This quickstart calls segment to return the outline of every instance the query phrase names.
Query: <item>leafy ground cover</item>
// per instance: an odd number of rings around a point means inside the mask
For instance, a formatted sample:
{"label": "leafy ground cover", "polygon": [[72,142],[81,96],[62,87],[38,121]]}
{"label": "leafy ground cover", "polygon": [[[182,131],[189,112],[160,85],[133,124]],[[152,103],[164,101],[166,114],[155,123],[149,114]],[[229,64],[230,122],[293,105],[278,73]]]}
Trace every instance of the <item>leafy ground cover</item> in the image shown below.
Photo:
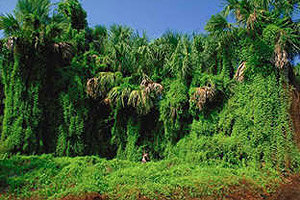
{"label": "leafy ground cover", "polygon": [[256,169],[252,167],[243,167],[239,168],[196,164],[184,162],[178,159],[173,159],[155,162],[149,162],[145,164],[123,160],[105,160],[94,156],[73,158],[65,157],[56,158],[51,155],[43,155],[41,156],[14,156],[10,158],[2,158],[0,162],[1,176],[1,199],[70,199],[74,198],[83,199],[96,198],[119,199],[227,199],[233,199],[237,196],[242,199],[252,198],[259,199],[264,199],[271,196],[283,180],[277,172],[269,169]]}

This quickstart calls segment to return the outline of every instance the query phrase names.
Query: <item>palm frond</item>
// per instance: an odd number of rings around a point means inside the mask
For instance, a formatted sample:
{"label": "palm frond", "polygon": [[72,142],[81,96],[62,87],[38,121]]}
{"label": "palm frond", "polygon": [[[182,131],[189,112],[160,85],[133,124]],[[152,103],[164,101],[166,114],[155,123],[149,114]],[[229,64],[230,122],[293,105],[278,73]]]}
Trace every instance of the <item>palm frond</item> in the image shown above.
{"label": "palm frond", "polygon": [[248,29],[252,29],[252,31],[255,27],[255,23],[257,22],[258,15],[255,9],[253,12],[254,13],[249,14],[249,18],[248,16],[246,23]]}
{"label": "palm frond", "polygon": [[120,100],[119,95],[120,97],[120,93],[121,87],[119,86],[115,86],[117,87],[113,87],[109,92],[107,95],[106,101],[107,101],[114,104]]}
{"label": "palm frond", "polygon": [[153,103],[149,96],[150,95],[146,93],[145,90],[139,89],[135,90],[132,90],[129,97],[128,101],[128,105],[129,105],[135,108],[138,114],[142,114],[143,115],[149,113],[149,112],[153,106]]}
{"label": "palm frond", "polygon": [[228,16],[232,10],[234,10],[237,6],[239,2],[238,0],[223,0],[223,4],[224,8],[223,12],[225,16]]}
{"label": "palm frond", "polygon": [[195,103],[196,106],[200,111],[204,109],[207,104],[213,101],[216,95],[216,90],[214,86],[215,85],[209,85],[211,86],[207,86],[195,88],[195,90],[193,94],[190,99],[190,102]]}
{"label": "palm frond", "polygon": [[232,31],[233,27],[234,26],[230,23],[228,23],[227,19],[222,15],[220,14],[216,14],[218,15],[212,15],[211,19],[208,21],[205,27],[205,31],[206,30],[211,33],[215,34],[219,34],[224,32],[227,31]]}
{"label": "palm frond", "polygon": [[0,16],[0,30],[3,30],[5,35],[8,36],[16,36],[18,32],[19,30],[20,32],[20,27],[19,23],[12,14],[8,14],[4,16]]}
{"label": "palm frond", "polygon": [[67,31],[68,25],[67,21],[63,15],[54,13],[50,21],[47,24],[45,32],[48,38],[53,38],[60,37]]}
{"label": "palm frond", "polygon": [[142,90],[143,90],[148,94],[155,93],[153,94],[159,95],[161,94],[163,90],[163,86],[161,84],[153,82],[150,78],[146,77],[145,76],[140,85]]}
{"label": "palm frond", "polygon": [[14,12],[16,17],[19,21],[24,21],[29,17],[35,20],[39,20],[42,23],[46,21],[48,21],[49,17],[50,8],[51,4],[50,0],[19,0],[17,4]]}
{"label": "palm frond", "polygon": [[92,78],[87,81],[87,94],[93,98],[97,98],[100,97],[104,98],[104,97],[107,93],[110,90],[117,85],[122,81],[122,74],[119,72],[100,72],[97,77]]}
{"label": "palm frond", "polygon": [[234,77],[237,81],[241,81],[240,82],[244,80],[244,74],[246,67],[246,62],[242,62],[237,69],[237,70]]}
{"label": "palm frond", "polygon": [[114,87],[108,92],[107,97],[107,98],[104,100],[114,105],[119,105],[123,107],[124,108],[128,105],[128,101],[130,94],[132,90],[131,88],[125,85],[123,85]]}
{"label": "palm frond", "polygon": [[132,29],[126,26],[124,26],[113,24],[110,28],[109,34],[110,38],[114,44],[117,44],[121,42],[128,42],[131,38],[133,33]]}
{"label": "palm frond", "polygon": [[289,62],[288,58],[289,56],[287,51],[283,48],[282,47],[280,44],[276,44],[274,52],[275,52],[275,64],[278,68],[283,69]]}
{"label": "palm frond", "polygon": [[101,91],[99,89],[100,85],[99,84],[99,79],[97,78],[92,78],[88,80],[87,83],[87,87],[86,85],[87,89],[86,90],[87,94],[93,98],[98,98],[96,97],[101,96]]}
{"label": "palm frond", "polygon": [[57,43],[54,43],[53,46],[54,51],[58,53],[62,56],[63,59],[67,60],[71,60],[74,55],[73,51],[73,47],[71,43],[65,42],[61,42]]}

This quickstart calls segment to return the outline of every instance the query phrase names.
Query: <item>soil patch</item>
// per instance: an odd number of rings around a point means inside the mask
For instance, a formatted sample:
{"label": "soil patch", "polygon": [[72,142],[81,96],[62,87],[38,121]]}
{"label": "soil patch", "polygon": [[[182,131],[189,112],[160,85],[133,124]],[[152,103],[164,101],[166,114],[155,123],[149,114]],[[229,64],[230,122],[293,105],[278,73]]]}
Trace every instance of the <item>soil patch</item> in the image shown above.
{"label": "soil patch", "polygon": [[291,93],[292,102],[291,105],[290,110],[289,112],[293,123],[294,135],[294,139],[299,148],[300,148],[300,91],[296,89],[294,89]]}
{"label": "soil patch", "polygon": [[269,195],[262,187],[258,187],[251,183],[246,180],[242,180],[240,183],[240,184],[233,186],[229,187],[229,191],[227,195],[225,197],[226,200],[266,200]]}
{"label": "soil patch", "polygon": [[108,200],[109,198],[107,196],[98,194],[99,193],[88,193],[83,195],[77,196],[73,195],[69,195],[60,199],[61,200]]}
{"label": "soil patch", "polygon": [[280,185],[275,194],[271,196],[268,200],[300,200],[300,175],[299,175],[291,177],[287,181],[287,183],[283,184]]}

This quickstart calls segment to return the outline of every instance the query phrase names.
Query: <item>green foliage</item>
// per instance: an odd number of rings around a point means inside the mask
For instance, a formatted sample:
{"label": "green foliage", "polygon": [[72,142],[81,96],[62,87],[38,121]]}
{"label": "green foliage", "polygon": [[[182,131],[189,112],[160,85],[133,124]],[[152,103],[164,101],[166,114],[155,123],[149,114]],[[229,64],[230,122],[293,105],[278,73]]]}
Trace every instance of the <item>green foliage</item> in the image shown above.
{"label": "green foliage", "polygon": [[[18,2],[15,11],[15,16],[1,16],[1,29],[5,30],[9,27],[6,26],[9,21],[13,21],[18,24],[7,32],[7,36],[11,36],[7,40],[7,50],[3,57],[4,61],[1,66],[3,73],[5,96],[5,108],[3,120],[3,124],[2,145],[5,146],[6,151],[28,153],[28,154],[44,152],[51,149],[47,143],[51,143],[47,136],[46,130],[42,130],[45,125],[45,117],[53,114],[52,108],[49,104],[49,94],[52,94],[53,90],[50,86],[52,82],[48,75],[54,73],[54,69],[61,58],[64,58],[66,43],[61,43],[59,40],[64,31],[64,27],[65,23],[60,14],[54,13],[51,17],[49,16],[50,8],[50,2],[46,0],[38,0],[22,1]],[[51,127],[47,130],[52,130],[56,128]],[[53,62],[51,58],[57,60]],[[52,120],[52,117],[46,120]]]}
{"label": "green foliage", "polygon": [[64,14],[64,16],[68,18],[68,19],[71,23],[71,28],[79,31],[80,30],[84,29],[87,27],[87,23],[86,19],[87,15],[85,11],[83,9],[81,5],[78,0],[65,0],[59,4],[59,11]]}
{"label": "green foliage", "polygon": [[81,110],[75,110],[74,106],[70,100],[69,96],[65,94],[61,96],[61,102],[64,115],[64,123],[59,128],[59,133],[56,150],[57,155],[62,156],[69,156],[82,155],[84,151],[84,146],[82,140],[83,140],[82,135],[84,132],[84,123],[83,116],[81,116],[82,112],[79,111]]}
{"label": "green foliage", "polygon": [[166,93],[165,97],[161,100],[160,105],[160,120],[163,121],[165,130],[165,136],[168,142],[174,142],[184,135],[184,128],[187,128],[180,122],[186,120],[188,117],[188,89],[180,79],[176,79],[178,80],[173,80],[170,85],[170,87]]}
{"label": "green foliage", "polygon": [[163,198],[169,199],[196,198],[206,198],[210,197],[218,198],[231,193],[231,188],[235,187],[242,182],[247,182],[254,188],[248,188],[253,190],[261,195],[266,195],[263,191],[272,192],[277,186],[280,179],[278,175],[275,171],[260,171],[250,167],[236,168],[214,167],[203,163],[199,164],[183,162],[176,159],[147,163],[145,164],[116,159],[109,161],[104,160],[97,157],[84,157],[70,158],[66,157],[56,158],[50,155],[44,155],[40,156],[14,156],[10,158],[2,158],[0,161],[0,175],[1,188],[9,192],[0,197],[3,199],[12,197],[23,198],[28,198],[32,197],[46,199],[57,199],[65,197],[69,195],[82,195],[94,192],[104,195],[108,195],[112,199],[135,199],[142,196],[152,199]]}
{"label": "green foliage", "polygon": [[282,110],[287,110],[289,106],[287,92],[283,88],[277,86],[283,84],[277,82],[274,74],[266,78],[259,76],[255,78],[253,82],[239,85],[235,87],[235,93],[228,101],[220,113],[214,111],[204,118],[200,116],[199,120],[194,120],[192,126],[190,135],[181,140],[174,149],[174,154],[187,160],[196,162],[221,163],[224,165],[241,166],[254,164],[282,170],[294,170],[293,166],[299,166],[299,161],[297,156],[293,158],[299,151],[293,142],[289,116]]}
{"label": "green foliage", "polygon": [[[210,35],[183,35],[173,32],[167,32],[162,37],[149,42],[146,35],[140,36],[127,26],[113,25],[108,29],[102,26],[87,28],[86,14],[77,0],[66,0],[59,3],[54,9],[53,15],[49,15],[51,3],[46,0],[19,0],[14,15],[1,16],[0,24],[7,36],[2,47],[2,75],[5,93],[5,103],[1,149],[11,152],[33,153],[50,152],[60,155],[81,155],[90,152],[104,153],[104,146],[110,146],[112,151],[109,156],[128,154],[127,147],[139,149],[146,146],[153,155],[162,155],[161,151],[170,152],[176,142],[195,131],[207,136],[220,134],[220,129],[231,135],[234,130],[227,125],[227,129],[219,127],[219,121],[225,120],[221,116],[239,92],[239,88],[233,79],[235,65],[245,61],[244,79],[249,85],[249,90],[256,90],[255,85],[251,85],[261,74],[266,80],[270,76],[276,81],[283,74],[273,67],[278,64],[287,66],[286,59],[298,53],[297,34],[299,30],[297,24],[288,20],[289,12],[279,9],[275,2],[253,3],[246,1],[228,1],[223,12],[213,16],[206,27]],[[279,114],[285,115],[289,111],[281,109],[266,118],[273,120],[268,124],[276,124]],[[227,17],[230,12],[235,14],[235,18],[238,24],[228,23]],[[275,106],[279,109],[286,99],[276,98],[271,101],[282,103]],[[134,119],[134,124],[139,124],[132,135],[130,118]],[[275,84],[276,92],[281,92],[281,84]],[[265,4],[273,5],[277,8],[271,11]],[[265,12],[255,12],[256,8],[265,10]],[[268,93],[266,85],[261,91]],[[151,121],[152,128],[144,122]],[[245,135],[251,135],[250,131],[245,130]],[[246,100],[240,105],[249,105]],[[278,18],[279,13],[283,14],[283,18]],[[245,129],[249,125],[241,124]]]}
{"label": "green foliage", "polygon": [[294,71],[295,75],[299,77],[300,75],[300,63],[297,63],[299,64],[294,67]]}
{"label": "green foliage", "polygon": [[123,153],[118,154],[118,157],[126,159],[132,161],[139,161],[141,158],[142,153],[140,148],[137,147],[137,142],[139,135],[139,131],[140,125],[134,125],[134,123],[132,119],[130,119],[127,124],[127,141],[125,149],[123,154],[125,155],[119,155]]}
{"label": "green foliage", "polygon": [[[115,199],[139,198],[144,196],[154,199],[181,199],[187,196],[191,198],[220,197],[245,178],[259,189],[268,189],[267,182],[278,180],[282,171],[298,173],[300,165],[300,153],[294,141],[294,132],[289,114],[292,88],[297,88],[298,65],[293,70],[290,61],[300,53],[299,22],[291,20],[292,11],[297,10],[296,1],[269,1],[227,0],[223,11],[215,15],[208,21],[206,29],[209,33],[205,35],[184,35],[170,31],[150,42],[145,33],[141,36],[129,27],[114,24],[109,28],[102,26],[88,27],[86,14],[78,0],[65,0],[53,5],[47,0],[19,0],[14,13],[0,17],[0,29],[4,31],[5,37],[0,43],[0,64],[2,89],[0,112],[1,126],[0,154],[3,158],[0,162],[0,192],[9,191],[4,198],[14,193],[19,198],[30,198],[55,199],[71,194],[79,195],[89,191],[106,194]],[[115,160],[106,161],[96,157],[54,157],[47,155],[36,157],[10,156],[18,153],[30,155],[35,154],[51,153],[60,156],[98,155]],[[145,152],[153,162],[144,164],[138,163]],[[230,12],[234,16],[229,24],[228,19]]]}

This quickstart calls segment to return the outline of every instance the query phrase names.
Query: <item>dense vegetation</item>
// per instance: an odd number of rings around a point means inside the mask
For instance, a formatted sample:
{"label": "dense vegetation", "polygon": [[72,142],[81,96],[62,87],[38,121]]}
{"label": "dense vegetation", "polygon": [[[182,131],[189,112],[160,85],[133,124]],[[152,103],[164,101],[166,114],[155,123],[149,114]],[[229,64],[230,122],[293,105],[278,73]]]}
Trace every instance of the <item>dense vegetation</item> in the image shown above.
{"label": "dense vegetation", "polygon": [[[150,41],[145,34],[141,35],[128,27],[113,24],[109,29],[103,26],[88,27],[86,13],[77,0],[65,0],[54,6],[47,0],[19,0],[13,14],[0,16],[0,29],[4,31],[5,37],[0,43],[1,89],[1,132],[0,151],[2,155],[0,181],[3,191],[25,198],[34,195],[57,198],[70,193],[83,192],[95,192],[108,194],[113,198],[125,198],[143,195],[152,198],[180,198],[184,195],[199,197],[227,193],[227,185],[234,185],[245,179],[253,183],[262,190],[271,190],[270,182],[277,184],[281,173],[300,173],[300,152],[294,139],[295,131],[289,112],[292,99],[291,94],[299,91],[299,66],[293,66],[293,59],[300,54],[300,23],[292,17],[299,12],[299,2],[295,0],[227,0],[223,11],[211,17],[206,26],[207,34],[185,35],[169,31],[161,37]],[[143,153],[148,153],[151,162],[144,165],[139,163]],[[31,155],[50,154],[41,156],[12,156],[16,154]],[[92,157],[71,157],[88,155]],[[113,159],[108,161],[97,157]]]}

